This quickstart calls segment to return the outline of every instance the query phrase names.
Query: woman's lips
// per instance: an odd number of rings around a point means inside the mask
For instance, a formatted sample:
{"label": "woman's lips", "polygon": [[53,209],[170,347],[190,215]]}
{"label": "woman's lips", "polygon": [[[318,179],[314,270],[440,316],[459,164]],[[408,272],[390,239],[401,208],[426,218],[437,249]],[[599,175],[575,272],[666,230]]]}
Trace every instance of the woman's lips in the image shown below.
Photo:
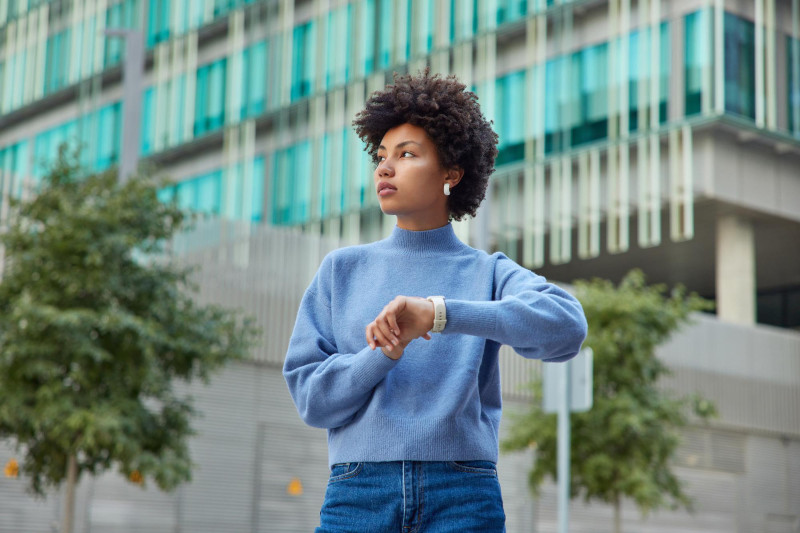
{"label": "woman's lips", "polygon": [[380,181],[377,186],[377,194],[380,196],[386,196],[397,191],[396,187],[387,181]]}

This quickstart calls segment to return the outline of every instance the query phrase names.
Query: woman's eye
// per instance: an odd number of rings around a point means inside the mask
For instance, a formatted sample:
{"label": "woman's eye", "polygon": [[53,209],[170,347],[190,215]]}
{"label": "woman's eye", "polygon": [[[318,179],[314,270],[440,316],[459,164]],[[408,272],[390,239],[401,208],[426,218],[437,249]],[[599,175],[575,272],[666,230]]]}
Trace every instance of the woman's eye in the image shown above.
{"label": "woman's eye", "polygon": [[407,154],[411,156],[415,156],[414,155],[412,152],[406,151],[402,154],[405,158],[406,154]]}

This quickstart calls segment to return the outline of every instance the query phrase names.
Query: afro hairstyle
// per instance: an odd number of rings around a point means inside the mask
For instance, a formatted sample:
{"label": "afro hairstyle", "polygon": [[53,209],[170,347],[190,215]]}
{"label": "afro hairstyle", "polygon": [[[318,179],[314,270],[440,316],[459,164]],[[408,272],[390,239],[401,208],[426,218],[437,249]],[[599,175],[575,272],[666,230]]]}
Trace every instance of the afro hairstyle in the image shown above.
{"label": "afro hairstyle", "polygon": [[371,156],[374,164],[378,163],[377,151],[386,132],[395,127],[406,123],[423,128],[436,147],[439,160],[444,168],[460,168],[465,172],[457,187],[453,188],[448,199],[449,219],[461,220],[466,214],[474,217],[485,196],[497,153],[498,136],[481,112],[475,93],[465,90],[466,86],[453,75],[442,78],[439,74],[431,75],[429,67],[415,76],[394,74],[394,83],[370,95],[363,110],[356,115],[353,123],[356,133],[366,145],[365,149]]}

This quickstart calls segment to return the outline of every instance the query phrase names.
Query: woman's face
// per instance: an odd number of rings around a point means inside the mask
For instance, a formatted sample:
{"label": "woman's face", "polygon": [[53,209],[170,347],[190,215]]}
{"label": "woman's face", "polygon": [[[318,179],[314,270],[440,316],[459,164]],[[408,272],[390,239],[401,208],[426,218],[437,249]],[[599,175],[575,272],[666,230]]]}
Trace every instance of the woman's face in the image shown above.
{"label": "woman's face", "polygon": [[386,131],[377,152],[379,162],[374,173],[374,184],[381,208],[385,214],[396,215],[398,226],[404,229],[417,230],[433,229],[447,224],[448,220],[447,197],[444,193],[443,186],[448,181],[453,188],[461,178],[460,172],[443,168],[441,164],[434,144],[425,131],[420,127],[406,123]]}

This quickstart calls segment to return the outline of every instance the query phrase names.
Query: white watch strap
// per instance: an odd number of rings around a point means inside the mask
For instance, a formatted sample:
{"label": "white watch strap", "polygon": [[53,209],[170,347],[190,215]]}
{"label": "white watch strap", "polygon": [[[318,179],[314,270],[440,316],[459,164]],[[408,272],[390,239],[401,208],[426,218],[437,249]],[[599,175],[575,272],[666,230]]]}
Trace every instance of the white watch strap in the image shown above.
{"label": "white watch strap", "polygon": [[430,296],[426,299],[434,303],[434,322],[433,327],[430,331],[433,333],[439,333],[444,330],[446,323],[446,309],[444,296]]}

